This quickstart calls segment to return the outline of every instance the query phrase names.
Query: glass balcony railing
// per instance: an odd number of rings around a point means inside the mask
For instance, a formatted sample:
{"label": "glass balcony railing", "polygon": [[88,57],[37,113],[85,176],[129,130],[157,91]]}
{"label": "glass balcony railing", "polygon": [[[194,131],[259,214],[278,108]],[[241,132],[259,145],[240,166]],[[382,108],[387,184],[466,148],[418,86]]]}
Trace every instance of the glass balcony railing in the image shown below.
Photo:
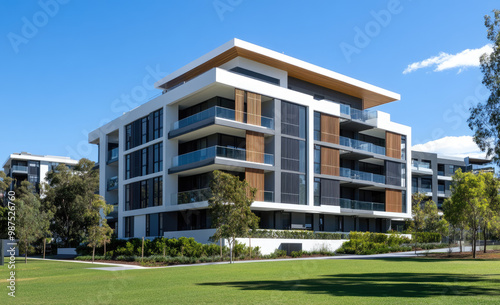
{"label": "glass balcony railing", "polygon": [[377,112],[372,110],[361,110],[353,108],[352,109],[349,105],[341,104],[340,105],[340,112],[343,114],[350,116],[352,120],[355,120],[365,122],[371,119],[377,118]]}
{"label": "glass balcony railing", "polygon": [[258,152],[251,152],[244,149],[235,148],[219,146],[213,146],[207,148],[180,155],[173,158],[173,167],[180,166],[216,157],[220,157],[234,159],[244,161],[250,161],[259,163],[263,163],[271,165],[275,164],[274,163],[274,156],[271,154],[262,153]]}
{"label": "glass balcony railing", "polygon": [[[271,118],[263,116],[259,116],[254,118],[251,116],[256,116],[246,113],[240,113],[238,120],[237,115],[238,113],[234,110],[217,106],[216,106],[200,112],[185,118],[173,123],[170,129],[175,130],[184,127],[188,126],[206,119],[214,117],[256,125],[264,127],[271,129],[274,129],[274,120]],[[254,124],[260,119],[260,124]]]}
{"label": "glass balcony railing", "polygon": [[413,160],[412,163],[412,168],[419,170],[431,170],[431,164],[428,162],[421,162]]}
{"label": "glass balcony railing", "polygon": [[117,146],[116,148],[111,149],[113,150],[108,151],[108,162],[113,162],[118,160],[118,154],[119,150]]}
{"label": "glass balcony railing", "polygon": [[378,154],[385,155],[385,147],[379,146],[368,142],[352,139],[346,137],[340,136],[340,145],[347,146],[356,149]]}
{"label": "glass balcony railing", "polygon": [[15,172],[26,172],[27,174],[28,170],[28,166],[14,165],[12,167],[12,171]]}
{"label": "glass balcony railing", "polygon": [[[211,196],[211,188],[204,188],[202,189],[194,190],[176,193],[172,193],[171,201],[173,205],[179,204],[183,204],[199,202],[208,201]],[[268,202],[274,202],[274,193],[271,191],[260,191],[263,192],[264,197],[263,201]]]}
{"label": "glass balcony railing", "polygon": [[432,188],[430,187],[422,187],[418,188],[416,187],[412,187],[412,192],[415,193],[432,193]]}
{"label": "glass balcony railing", "polygon": [[360,210],[381,211],[385,211],[385,204],[383,203],[370,202],[354,200],[342,198],[340,198],[340,207],[343,208],[353,209]]}
{"label": "glass balcony railing", "polygon": [[340,168],[340,176],[348,178],[360,180],[369,181],[377,183],[385,184],[385,176],[371,173],[353,170],[346,168]]}
{"label": "glass balcony railing", "polygon": [[118,177],[115,176],[115,177],[110,178],[107,183],[107,187],[108,191],[110,190],[117,189],[118,187]]}

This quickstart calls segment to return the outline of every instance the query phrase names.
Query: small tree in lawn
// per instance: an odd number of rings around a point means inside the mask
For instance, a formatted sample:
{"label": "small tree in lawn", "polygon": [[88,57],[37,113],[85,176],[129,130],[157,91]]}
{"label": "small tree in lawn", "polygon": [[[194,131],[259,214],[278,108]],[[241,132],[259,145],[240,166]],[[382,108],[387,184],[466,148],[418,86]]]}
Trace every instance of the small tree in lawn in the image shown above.
{"label": "small tree in lawn", "polygon": [[215,170],[213,173],[213,179],[210,185],[212,194],[209,200],[209,207],[212,218],[213,227],[217,229],[211,239],[216,241],[221,238],[228,239],[230,251],[230,262],[233,263],[233,250],[237,237],[246,237],[250,228],[257,228],[259,219],[251,210],[250,207],[254,199],[257,190],[249,186],[248,182],[239,180],[239,178],[230,174]]}
{"label": "small tree in lawn", "polygon": [[425,218],[424,211],[422,208],[422,203],[425,199],[425,195],[421,193],[417,193],[412,195],[412,219],[407,222],[408,227],[410,231],[414,234],[414,249],[416,254],[417,248],[417,235],[419,232],[423,232],[425,225]]}
{"label": "small tree in lawn", "polygon": [[25,263],[27,263],[27,258],[29,245],[48,234],[49,230],[50,220],[53,216],[51,212],[47,212],[43,211],[39,198],[30,191],[33,187],[28,181],[23,181],[20,187],[16,189],[16,193],[17,199],[15,200],[16,210],[16,235],[19,240],[19,243],[24,246],[25,254]]}
{"label": "small tree in lawn", "polygon": [[484,241],[484,253],[488,252],[487,251],[487,237],[488,233],[497,229],[500,224],[500,197],[499,192],[500,186],[500,182],[498,178],[494,177],[493,173],[478,173],[483,176],[485,181],[485,197],[487,201],[487,208],[483,210],[483,215],[482,217],[483,223],[481,227],[483,231]]}
{"label": "small tree in lawn", "polygon": [[483,175],[476,175],[470,172],[463,173],[459,168],[453,177],[451,189],[452,191],[451,200],[447,201],[450,206],[446,206],[444,210],[445,214],[445,218],[453,224],[457,220],[463,220],[465,224],[469,229],[472,235],[472,250],[473,258],[476,258],[476,249],[478,234],[485,212],[488,208],[488,201],[486,198],[486,190],[485,179]]}
{"label": "small tree in lawn", "polygon": [[86,234],[85,241],[88,242],[88,246],[92,248],[92,262],[94,262],[95,252],[96,247],[103,244],[110,239],[112,233],[111,229],[107,223],[105,216],[109,214],[113,210],[113,206],[107,205],[102,196],[94,195],[92,199],[91,199],[87,208],[86,215],[88,226],[86,229]]}

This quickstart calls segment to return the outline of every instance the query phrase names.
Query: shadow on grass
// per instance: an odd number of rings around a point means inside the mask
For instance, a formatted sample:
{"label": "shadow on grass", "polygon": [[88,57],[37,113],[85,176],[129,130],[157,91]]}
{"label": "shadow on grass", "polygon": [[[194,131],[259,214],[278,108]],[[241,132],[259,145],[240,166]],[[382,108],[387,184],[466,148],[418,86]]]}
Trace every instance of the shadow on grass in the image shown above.
{"label": "shadow on grass", "polygon": [[500,288],[487,288],[484,284],[496,284],[496,287],[500,287],[500,280],[490,278],[499,274],[482,276],[474,275],[448,274],[416,273],[364,273],[362,274],[346,274],[326,275],[319,278],[267,281],[245,281],[201,283],[197,285],[234,287],[243,290],[253,290],[296,291],[302,291],[313,294],[327,294],[335,296],[386,297],[401,297],[422,298],[436,296],[472,296],[476,295],[489,296],[500,296]]}

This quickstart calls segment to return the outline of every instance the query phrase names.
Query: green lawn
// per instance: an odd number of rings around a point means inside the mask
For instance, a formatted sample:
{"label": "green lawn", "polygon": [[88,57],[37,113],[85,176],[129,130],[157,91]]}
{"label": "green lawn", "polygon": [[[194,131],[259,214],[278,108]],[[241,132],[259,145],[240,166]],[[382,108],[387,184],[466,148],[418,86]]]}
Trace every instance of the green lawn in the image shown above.
{"label": "green lawn", "polygon": [[218,304],[366,304],[498,304],[500,299],[500,261],[421,259],[349,260],[313,260],[214,265],[138,270],[117,271],[113,272],[87,269],[92,265],[77,263],[42,261],[17,262],[17,294],[15,300],[7,296],[7,266],[0,267],[0,304],[191,304],[213,303]]}

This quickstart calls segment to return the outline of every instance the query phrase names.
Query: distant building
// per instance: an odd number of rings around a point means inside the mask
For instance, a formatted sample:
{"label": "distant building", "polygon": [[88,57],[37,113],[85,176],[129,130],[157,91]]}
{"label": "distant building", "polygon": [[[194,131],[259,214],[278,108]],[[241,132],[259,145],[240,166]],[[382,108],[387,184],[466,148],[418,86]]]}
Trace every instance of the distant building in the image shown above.
{"label": "distant building", "polygon": [[14,183],[18,185],[23,181],[29,181],[32,185],[36,187],[36,191],[39,192],[39,184],[45,181],[47,173],[55,168],[60,164],[64,164],[68,166],[74,166],[79,162],[68,157],[35,155],[25,152],[20,153],[13,153],[8,157],[3,166],[4,171],[6,175],[16,180],[15,181],[11,186],[11,190],[15,187]]}
{"label": "distant building", "polygon": [[495,172],[494,168],[491,164],[491,160],[478,158],[461,158],[445,156],[432,153],[417,151],[412,151],[411,170],[412,184],[412,193],[421,193],[425,194],[427,198],[432,199],[437,205],[440,210],[445,199],[451,196],[450,188],[453,174],[460,168],[463,171],[471,171],[476,173],[480,171]]}

